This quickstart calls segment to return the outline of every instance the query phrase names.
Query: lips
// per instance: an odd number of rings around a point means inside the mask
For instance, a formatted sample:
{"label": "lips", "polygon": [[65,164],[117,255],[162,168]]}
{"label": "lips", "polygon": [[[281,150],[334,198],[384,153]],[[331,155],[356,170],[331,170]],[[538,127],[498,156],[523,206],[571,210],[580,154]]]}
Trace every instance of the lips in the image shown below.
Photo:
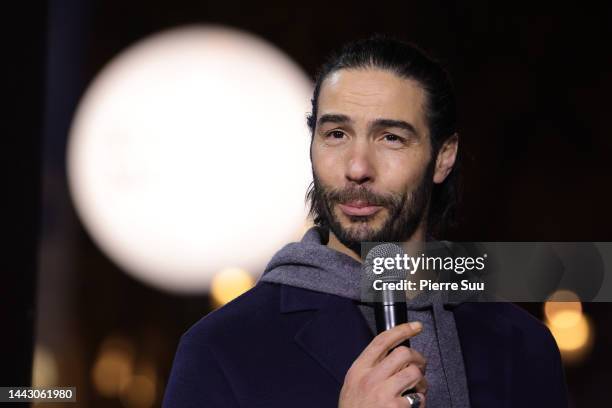
{"label": "lips", "polygon": [[373,214],[377,212],[384,207],[376,205],[374,205],[362,200],[359,200],[350,202],[338,204],[340,208],[345,214],[353,216],[368,216]]}

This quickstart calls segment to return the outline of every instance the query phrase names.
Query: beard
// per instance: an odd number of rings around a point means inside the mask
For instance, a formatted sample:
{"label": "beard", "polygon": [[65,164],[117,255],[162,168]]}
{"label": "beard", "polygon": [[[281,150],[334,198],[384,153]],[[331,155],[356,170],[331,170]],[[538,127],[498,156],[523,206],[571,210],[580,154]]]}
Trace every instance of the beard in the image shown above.
{"label": "beard", "polygon": [[[403,193],[375,193],[367,188],[355,185],[344,188],[333,188],[322,184],[313,169],[313,182],[307,196],[310,201],[310,211],[318,225],[329,228],[342,244],[359,254],[362,242],[405,242],[414,234],[426,215],[433,185],[434,160],[430,160],[424,175],[417,186],[410,190],[406,189]],[[378,228],[368,225],[380,212],[365,216],[344,215],[352,224],[344,227],[334,211],[338,205],[356,200],[363,200],[372,205],[380,206],[387,210],[386,217]]]}

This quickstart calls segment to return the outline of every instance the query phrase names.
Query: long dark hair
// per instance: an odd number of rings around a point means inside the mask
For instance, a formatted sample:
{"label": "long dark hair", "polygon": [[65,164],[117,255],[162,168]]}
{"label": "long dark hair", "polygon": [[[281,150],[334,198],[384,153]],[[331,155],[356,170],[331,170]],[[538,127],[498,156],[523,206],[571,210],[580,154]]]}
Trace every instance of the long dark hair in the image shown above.
{"label": "long dark hair", "polygon": [[[457,132],[456,123],[456,104],[454,90],[449,75],[441,65],[416,46],[382,35],[376,35],[372,37],[347,44],[339,51],[333,54],[321,68],[317,75],[312,100],[312,110],[306,119],[313,138],[318,112],[318,100],[322,84],[329,75],[341,69],[360,69],[375,68],[389,71],[401,77],[417,81],[426,92],[426,103],[425,110],[432,146],[432,161],[436,158],[439,150],[443,143]],[[439,235],[454,223],[459,187],[458,177],[459,169],[459,159],[443,183],[433,185],[428,218],[428,232],[432,235]],[[308,190],[306,197],[310,204],[310,213],[316,225],[325,226],[325,221],[319,212],[314,182]]]}

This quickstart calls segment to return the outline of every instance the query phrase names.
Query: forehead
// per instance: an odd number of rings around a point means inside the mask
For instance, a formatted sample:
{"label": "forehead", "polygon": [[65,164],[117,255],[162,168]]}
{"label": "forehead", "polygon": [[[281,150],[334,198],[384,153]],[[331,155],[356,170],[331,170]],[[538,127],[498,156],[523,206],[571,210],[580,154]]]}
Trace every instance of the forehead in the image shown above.
{"label": "forehead", "polygon": [[426,95],[419,83],[414,80],[402,78],[391,72],[385,70],[369,69],[344,69],[334,72],[325,79],[321,87],[318,103],[318,116],[328,113],[341,114],[346,114],[356,121],[383,118],[404,120],[423,130],[425,129],[424,106]]}

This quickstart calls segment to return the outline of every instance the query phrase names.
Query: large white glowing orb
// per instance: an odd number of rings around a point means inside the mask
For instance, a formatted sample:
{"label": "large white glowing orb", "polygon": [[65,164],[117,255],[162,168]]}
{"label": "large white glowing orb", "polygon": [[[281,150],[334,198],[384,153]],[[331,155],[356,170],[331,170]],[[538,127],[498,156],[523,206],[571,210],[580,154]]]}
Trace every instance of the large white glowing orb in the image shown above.
{"label": "large white glowing orb", "polygon": [[90,86],[78,108],[70,134],[68,149],[68,174],[70,190],[80,218],[99,247],[122,268],[136,277],[158,288],[176,292],[201,292],[207,290],[213,273],[228,267],[239,267],[258,274],[274,252],[301,230],[305,219],[304,195],[311,177],[308,151],[309,137],[305,121],[312,85],[301,69],[279,50],[264,41],[244,32],[222,27],[190,26],[156,34],[127,49],[107,65]]}

